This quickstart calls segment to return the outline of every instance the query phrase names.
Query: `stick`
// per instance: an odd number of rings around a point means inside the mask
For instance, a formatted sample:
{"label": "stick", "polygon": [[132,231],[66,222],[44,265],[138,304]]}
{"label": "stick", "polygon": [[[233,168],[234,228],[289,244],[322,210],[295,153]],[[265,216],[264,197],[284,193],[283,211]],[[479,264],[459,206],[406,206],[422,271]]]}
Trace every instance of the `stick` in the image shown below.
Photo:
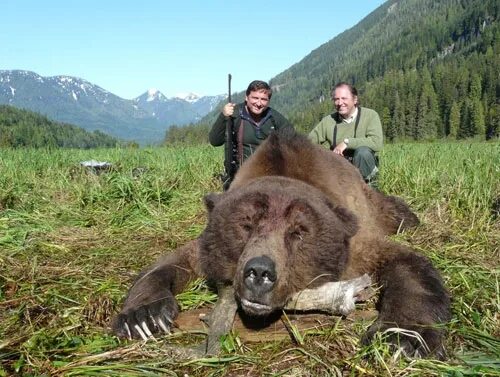
{"label": "stick", "polygon": [[362,276],[351,280],[335,282],[329,282],[319,287],[312,289],[306,289],[293,295],[286,305],[284,310],[311,311],[325,311],[334,314],[338,314],[347,315],[355,309],[355,303],[360,293],[371,284],[371,279],[366,273]]}

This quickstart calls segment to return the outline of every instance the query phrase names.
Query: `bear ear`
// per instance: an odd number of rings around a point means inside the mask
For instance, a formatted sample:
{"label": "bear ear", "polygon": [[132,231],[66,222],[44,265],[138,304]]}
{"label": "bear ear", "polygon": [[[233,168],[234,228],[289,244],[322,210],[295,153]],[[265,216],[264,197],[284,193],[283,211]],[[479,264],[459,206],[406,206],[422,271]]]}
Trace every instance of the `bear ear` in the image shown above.
{"label": "bear ear", "polygon": [[351,237],[355,235],[359,229],[358,222],[357,218],[352,212],[345,208],[340,206],[337,206],[332,208],[333,211],[336,215],[343,223],[345,226],[344,228],[348,236]]}
{"label": "bear ear", "polygon": [[211,212],[215,206],[219,201],[221,196],[221,194],[211,193],[209,194],[207,194],[204,198],[204,203],[209,213],[210,212]]}

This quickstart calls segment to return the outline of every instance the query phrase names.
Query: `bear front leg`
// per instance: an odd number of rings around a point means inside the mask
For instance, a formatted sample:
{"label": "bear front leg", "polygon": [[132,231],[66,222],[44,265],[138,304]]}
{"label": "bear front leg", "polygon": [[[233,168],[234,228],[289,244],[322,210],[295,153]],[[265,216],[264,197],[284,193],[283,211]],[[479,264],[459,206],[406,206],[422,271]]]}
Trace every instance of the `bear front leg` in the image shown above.
{"label": "bear front leg", "polygon": [[160,332],[169,333],[174,320],[178,316],[179,308],[174,295],[182,291],[190,281],[201,275],[198,263],[198,241],[195,240],[165,256],[161,258],[152,266],[140,273],[127,295],[122,309],[113,321],[112,330],[120,338],[141,338],[145,340]]}
{"label": "bear front leg", "polygon": [[442,325],[450,320],[450,299],[439,274],[428,259],[416,253],[405,250],[397,254],[383,266],[379,272],[380,283],[382,287],[378,304],[379,316],[376,321],[369,329],[363,338],[363,343],[367,344],[371,341],[376,332],[382,333],[387,341],[392,345],[396,352],[400,351],[408,357],[421,357],[429,355],[434,355],[442,360],[445,356],[443,344],[444,329]]}

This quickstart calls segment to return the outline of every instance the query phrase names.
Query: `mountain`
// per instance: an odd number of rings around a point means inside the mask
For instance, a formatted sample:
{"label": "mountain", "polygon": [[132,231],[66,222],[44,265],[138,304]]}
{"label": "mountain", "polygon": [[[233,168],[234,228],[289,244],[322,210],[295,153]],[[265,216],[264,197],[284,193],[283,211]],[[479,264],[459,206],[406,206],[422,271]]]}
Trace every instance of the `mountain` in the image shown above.
{"label": "mountain", "polygon": [[154,118],[161,124],[178,125],[183,125],[199,121],[206,114],[215,109],[215,106],[226,97],[226,95],[210,96],[200,97],[193,93],[189,93],[177,96],[169,99],[156,89],[149,89],[149,90],[133,100],[134,103],[137,108],[145,111]]}
{"label": "mountain", "polygon": [[163,140],[166,131],[171,124],[182,125],[196,121],[213,109],[214,104],[223,99],[225,95],[183,99],[179,98],[167,98],[160,92],[156,90],[149,90],[135,99],[129,100],[117,96],[102,88],[83,79],[69,76],[63,76],[43,77],[33,72],[21,70],[0,70],[0,103],[37,112],[57,121],[77,125],[89,131],[99,130],[113,136],[126,140],[135,140],[142,144],[159,142]]}
{"label": "mountain", "polygon": [[179,98],[170,99],[165,96],[159,91],[155,89],[151,89],[133,100],[134,106],[138,109],[145,111],[149,116],[153,118],[160,124],[185,124],[197,120],[197,115],[192,107],[190,102]]}
{"label": "mountain", "polygon": [[[498,21],[500,4],[497,0],[388,0],[356,25],[315,49],[301,60],[269,81],[275,93],[270,104],[287,116],[300,131],[307,132],[326,114],[332,111],[332,103],[328,100],[331,87],[339,81],[348,81],[357,87],[362,105],[375,109],[381,116],[385,135],[388,140],[420,140],[447,137],[460,139],[470,137],[491,138],[499,134],[500,108],[498,81],[500,74],[500,25]],[[200,128],[206,133],[218,112],[213,109],[225,96],[199,97],[192,93],[183,94],[176,98],[167,98],[157,90],[150,90],[132,100],[126,100],[84,80],[66,76],[42,77],[32,72],[22,71],[0,71],[0,103],[37,111],[53,119],[78,125],[88,130],[99,130],[121,138],[147,143],[163,141],[166,131],[171,124],[180,126],[200,120]],[[199,135],[190,128],[176,127],[175,131]],[[244,100],[244,92],[234,94],[233,102]],[[205,136],[196,140],[206,140]]]}

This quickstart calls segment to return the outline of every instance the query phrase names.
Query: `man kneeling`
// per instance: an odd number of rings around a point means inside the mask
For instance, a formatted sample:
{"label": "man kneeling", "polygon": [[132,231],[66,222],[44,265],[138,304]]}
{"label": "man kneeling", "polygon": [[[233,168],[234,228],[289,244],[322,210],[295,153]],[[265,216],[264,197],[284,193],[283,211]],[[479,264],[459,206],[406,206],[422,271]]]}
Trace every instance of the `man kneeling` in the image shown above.
{"label": "man kneeling", "polygon": [[313,143],[320,144],[329,143],[330,148],[333,152],[346,158],[358,168],[366,182],[372,186],[376,187],[376,181],[378,170],[378,159],[375,153],[382,149],[383,143],[383,133],[380,118],[377,112],[368,108],[360,107],[356,88],[345,82],[340,82],[332,89],[332,98],[336,111],[322,119],[309,134],[309,138]]}

